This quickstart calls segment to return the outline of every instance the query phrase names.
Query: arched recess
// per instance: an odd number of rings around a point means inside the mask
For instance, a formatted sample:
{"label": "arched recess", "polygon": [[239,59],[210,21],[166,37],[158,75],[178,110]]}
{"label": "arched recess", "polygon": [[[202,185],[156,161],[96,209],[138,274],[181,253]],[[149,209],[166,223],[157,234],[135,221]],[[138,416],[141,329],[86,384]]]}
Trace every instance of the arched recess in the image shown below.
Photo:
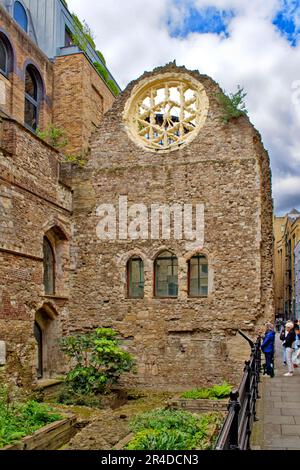
{"label": "arched recess", "polygon": [[154,262],[154,296],[158,298],[173,298],[178,296],[178,259],[176,255],[170,251],[165,250],[161,252],[156,258]]}
{"label": "arched recess", "polygon": [[24,75],[25,81],[25,98],[24,121],[25,125],[30,129],[35,132],[40,124],[41,118],[40,113],[41,115],[42,102],[44,98],[44,83],[41,75],[38,69],[35,65],[31,63],[27,63],[25,66],[25,71]]}
{"label": "arched recess", "polygon": [[35,360],[36,368],[36,377],[39,379],[50,378],[54,376],[59,369],[59,360],[60,354],[58,341],[61,337],[61,327],[57,312],[51,304],[45,304],[35,313],[34,328],[34,335],[36,343],[36,356]]}
{"label": "arched recess", "polygon": [[58,225],[54,225],[45,232],[43,240],[44,264],[44,283],[45,295],[67,296],[68,287],[67,284],[67,277],[69,258],[69,245],[68,236],[64,230]]}
{"label": "arched recess", "polygon": [[14,67],[14,51],[11,42],[6,34],[0,29],[0,70],[1,74],[5,76],[7,78],[9,78],[9,74],[13,71]]}
{"label": "arched recess", "polygon": [[202,253],[195,253],[188,261],[188,293],[189,297],[208,297],[208,283],[209,269],[208,260],[206,256]]}
{"label": "arched recess", "polygon": [[127,298],[133,298],[140,299],[144,297],[144,263],[142,258],[138,256],[133,255],[127,262],[126,267],[127,291]]}

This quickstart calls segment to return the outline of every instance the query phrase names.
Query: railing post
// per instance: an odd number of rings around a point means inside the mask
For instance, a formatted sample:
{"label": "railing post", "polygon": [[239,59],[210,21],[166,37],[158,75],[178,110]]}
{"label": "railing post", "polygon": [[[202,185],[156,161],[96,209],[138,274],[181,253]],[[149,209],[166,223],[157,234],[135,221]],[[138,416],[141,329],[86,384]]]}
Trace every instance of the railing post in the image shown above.
{"label": "railing post", "polygon": [[241,407],[238,399],[239,397],[239,392],[236,390],[230,393],[230,399],[228,407],[228,410],[233,409],[234,411],[234,416],[229,436],[229,449],[232,450],[239,450],[239,435],[238,431],[239,425],[239,414]]}

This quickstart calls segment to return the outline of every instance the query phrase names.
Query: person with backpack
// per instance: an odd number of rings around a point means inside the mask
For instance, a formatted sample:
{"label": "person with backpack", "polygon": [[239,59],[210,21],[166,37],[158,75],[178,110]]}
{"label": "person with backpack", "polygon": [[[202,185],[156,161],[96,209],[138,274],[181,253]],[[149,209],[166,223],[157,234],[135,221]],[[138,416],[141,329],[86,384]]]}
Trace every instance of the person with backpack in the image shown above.
{"label": "person with backpack", "polygon": [[274,352],[275,334],[273,325],[271,323],[267,323],[266,326],[266,330],[265,335],[263,341],[261,345],[261,349],[265,356],[266,366],[266,371],[267,377],[269,377],[273,378],[274,376]]}

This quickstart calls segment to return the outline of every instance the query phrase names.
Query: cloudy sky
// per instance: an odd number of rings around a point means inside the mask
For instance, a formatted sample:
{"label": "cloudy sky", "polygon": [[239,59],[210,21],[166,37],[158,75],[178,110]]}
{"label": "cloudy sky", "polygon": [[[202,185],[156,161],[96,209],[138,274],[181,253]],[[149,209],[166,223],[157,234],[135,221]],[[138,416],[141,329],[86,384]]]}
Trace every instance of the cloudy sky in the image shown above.
{"label": "cloudy sky", "polygon": [[246,103],[251,121],[261,133],[266,148],[270,154],[273,177],[273,192],[276,214],[283,214],[293,207],[300,209],[300,0],[97,0],[68,0],[69,9],[77,14],[81,20],[85,19],[95,34],[95,42],[104,55],[108,66],[122,88],[145,71],[174,60],[179,64],[209,75],[217,81],[226,92],[235,92],[239,84],[247,91]]}

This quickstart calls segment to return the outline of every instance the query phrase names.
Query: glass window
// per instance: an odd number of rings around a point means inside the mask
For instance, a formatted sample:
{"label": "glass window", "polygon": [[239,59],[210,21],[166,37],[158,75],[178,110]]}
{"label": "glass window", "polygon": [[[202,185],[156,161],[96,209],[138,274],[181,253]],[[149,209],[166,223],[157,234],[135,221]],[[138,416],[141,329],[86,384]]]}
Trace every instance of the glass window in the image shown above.
{"label": "glass window", "polygon": [[189,295],[193,297],[208,296],[208,265],[207,258],[203,255],[196,255],[190,259],[188,264],[189,290]]}
{"label": "glass window", "polygon": [[165,251],[158,256],[155,262],[155,297],[177,297],[178,293],[178,261],[176,256],[169,252]]}
{"label": "glass window", "polygon": [[38,126],[39,110],[39,95],[38,82],[37,78],[33,69],[29,66],[26,70],[25,77],[25,119],[24,117],[25,122],[31,129],[35,131]]}
{"label": "glass window", "polygon": [[8,56],[6,47],[2,40],[0,38],[0,71],[6,75],[8,71]]}
{"label": "glass window", "polygon": [[65,31],[65,47],[69,47],[73,45],[74,44],[73,41],[72,34],[68,28],[66,26]]}
{"label": "glass window", "polygon": [[132,258],[128,261],[127,268],[127,277],[128,293],[128,297],[133,298],[143,298],[144,294],[144,264],[141,258]]}
{"label": "glass window", "polygon": [[15,1],[14,7],[14,11],[13,16],[16,21],[22,29],[26,32],[28,31],[28,21],[27,14],[24,7],[23,6],[19,1]]}
{"label": "glass window", "polygon": [[31,97],[36,101],[37,101],[37,83],[32,71],[29,69],[27,69],[25,75],[25,93]]}
{"label": "glass window", "polygon": [[43,247],[44,270],[44,286],[46,295],[50,295],[54,294],[55,290],[55,261],[53,249],[48,239],[44,236]]}

